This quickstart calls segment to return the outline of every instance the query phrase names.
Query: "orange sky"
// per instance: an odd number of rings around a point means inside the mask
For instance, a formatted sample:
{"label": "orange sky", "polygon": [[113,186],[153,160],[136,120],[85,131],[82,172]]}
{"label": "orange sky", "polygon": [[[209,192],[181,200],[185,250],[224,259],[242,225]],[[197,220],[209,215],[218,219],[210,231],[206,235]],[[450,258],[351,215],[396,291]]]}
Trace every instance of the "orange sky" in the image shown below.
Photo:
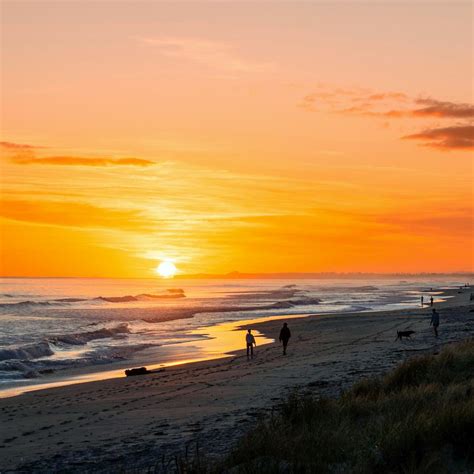
{"label": "orange sky", "polygon": [[171,259],[182,273],[364,271],[389,272],[474,271],[473,226],[473,188],[474,112],[472,96],[472,4],[349,2],[304,3],[292,2],[47,2],[3,1],[2,12],[1,265],[1,275],[151,277],[159,261]]}

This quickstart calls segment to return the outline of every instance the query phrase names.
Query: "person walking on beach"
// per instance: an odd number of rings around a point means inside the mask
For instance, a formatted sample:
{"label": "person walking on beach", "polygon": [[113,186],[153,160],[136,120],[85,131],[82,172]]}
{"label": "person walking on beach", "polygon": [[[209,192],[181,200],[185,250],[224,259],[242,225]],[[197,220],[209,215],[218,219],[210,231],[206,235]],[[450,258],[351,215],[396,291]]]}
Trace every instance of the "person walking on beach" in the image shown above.
{"label": "person walking on beach", "polygon": [[251,356],[252,358],[253,356],[253,349],[254,345],[256,348],[256,342],[254,337],[251,332],[251,329],[248,329],[248,333],[246,335],[246,341],[247,357]]}
{"label": "person walking on beach", "polygon": [[421,296],[421,307],[423,307],[424,303],[424,296]]}
{"label": "person walking on beach", "polygon": [[289,328],[288,327],[287,323],[284,323],[282,328],[280,332],[279,339],[283,346],[283,355],[286,355],[286,351],[289,340],[291,337],[291,333]]}
{"label": "person walking on beach", "polygon": [[434,301],[434,299],[432,295],[430,298],[430,306],[433,307]]}
{"label": "person walking on beach", "polygon": [[433,326],[435,337],[438,337],[439,316],[439,313],[433,307],[432,314],[430,324],[431,325]]}

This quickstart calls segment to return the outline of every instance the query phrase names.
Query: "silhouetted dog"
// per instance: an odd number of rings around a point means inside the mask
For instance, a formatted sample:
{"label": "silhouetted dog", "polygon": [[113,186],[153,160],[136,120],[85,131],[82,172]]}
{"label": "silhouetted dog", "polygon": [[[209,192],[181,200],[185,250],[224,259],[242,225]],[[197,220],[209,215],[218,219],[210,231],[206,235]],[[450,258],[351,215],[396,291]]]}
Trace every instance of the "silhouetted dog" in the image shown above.
{"label": "silhouetted dog", "polygon": [[415,333],[415,331],[409,330],[407,331],[397,331],[397,336],[395,340],[402,340],[404,336],[406,338],[411,338],[411,335]]}

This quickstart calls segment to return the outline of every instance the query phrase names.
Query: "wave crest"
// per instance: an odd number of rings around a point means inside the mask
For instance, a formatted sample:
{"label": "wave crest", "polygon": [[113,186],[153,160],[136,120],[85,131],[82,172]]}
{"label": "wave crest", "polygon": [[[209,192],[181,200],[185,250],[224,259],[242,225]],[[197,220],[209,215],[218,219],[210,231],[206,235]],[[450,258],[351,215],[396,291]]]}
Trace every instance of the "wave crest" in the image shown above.
{"label": "wave crest", "polygon": [[129,334],[130,332],[127,322],[112,328],[104,328],[92,331],[54,336],[48,338],[48,342],[74,345],[83,345],[92,340],[115,337],[121,335]]}
{"label": "wave crest", "polygon": [[104,328],[93,331],[84,332],[72,334],[57,335],[48,337],[44,340],[39,342],[18,347],[0,349],[0,361],[7,361],[20,360],[24,361],[36,359],[53,355],[55,352],[51,345],[61,345],[83,345],[93,340],[107,338],[120,337],[130,333],[127,322],[112,328]]}
{"label": "wave crest", "polygon": [[25,360],[36,359],[41,357],[53,355],[54,353],[47,341],[42,341],[37,343],[15,348],[0,349],[0,361],[11,360]]}

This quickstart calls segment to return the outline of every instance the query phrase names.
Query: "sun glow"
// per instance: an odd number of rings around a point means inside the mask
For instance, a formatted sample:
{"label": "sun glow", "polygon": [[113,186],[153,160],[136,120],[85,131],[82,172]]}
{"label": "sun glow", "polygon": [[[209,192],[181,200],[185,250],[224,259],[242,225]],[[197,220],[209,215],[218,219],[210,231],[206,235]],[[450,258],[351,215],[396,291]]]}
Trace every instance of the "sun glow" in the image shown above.
{"label": "sun glow", "polygon": [[156,269],[156,271],[161,277],[166,278],[171,278],[176,274],[177,270],[176,266],[171,262],[169,261],[164,261],[160,263]]}

